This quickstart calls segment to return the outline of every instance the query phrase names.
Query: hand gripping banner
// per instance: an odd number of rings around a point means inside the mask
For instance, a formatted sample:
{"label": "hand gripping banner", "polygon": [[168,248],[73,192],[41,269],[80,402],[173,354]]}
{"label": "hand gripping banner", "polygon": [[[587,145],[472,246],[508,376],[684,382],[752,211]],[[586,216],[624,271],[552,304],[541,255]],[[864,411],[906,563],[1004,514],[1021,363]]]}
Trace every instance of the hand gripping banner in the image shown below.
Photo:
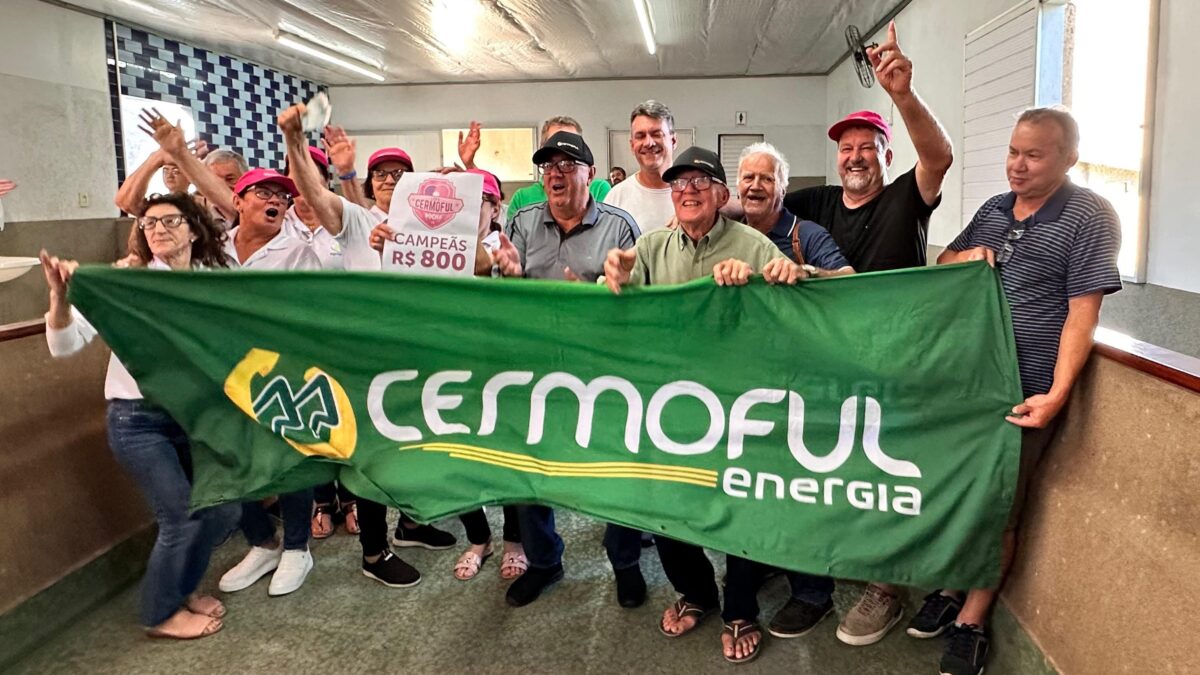
{"label": "hand gripping banner", "polygon": [[1021,434],[1003,416],[1022,399],[1008,310],[995,271],[981,263],[804,281],[793,287],[717,287],[710,278],[674,287],[629,288],[621,297],[593,285],[518,280],[446,279],[355,273],[162,272],[89,267],[75,274],[70,296],[134,375],[147,398],[169,411],[195,442],[195,506],[260,497],[339,478],[358,495],[393,505],[425,522],[487,504],[544,503],[802,572],[926,586],[985,587],[998,582],[1000,539],[1016,480]]}

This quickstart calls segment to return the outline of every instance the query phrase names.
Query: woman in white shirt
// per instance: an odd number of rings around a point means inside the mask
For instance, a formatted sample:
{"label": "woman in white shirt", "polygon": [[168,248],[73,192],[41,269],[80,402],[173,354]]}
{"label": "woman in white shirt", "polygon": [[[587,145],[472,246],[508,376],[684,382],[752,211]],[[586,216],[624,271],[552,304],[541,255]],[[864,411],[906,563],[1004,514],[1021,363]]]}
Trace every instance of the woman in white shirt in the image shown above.
{"label": "woman in white shirt", "polygon": [[[241,510],[237,504],[206,508],[189,515],[192,466],[189,443],[184,431],[164,410],[144,399],[136,382],[115,355],[110,359],[105,385],[108,439],[116,459],[137,483],[155,514],[159,532],[143,580],[140,605],[141,620],[149,636],[179,639],[201,638],[221,630],[225,607],[216,598],[195,593],[209,563],[211,551],[235,526]],[[166,270],[224,267],[229,263],[223,250],[224,234],[215,226],[207,212],[184,193],[149,196],[137,221],[135,254],[149,269]],[[51,257],[43,250],[40,258],[49,288],[49,310],[46,315],[46,335],[51,354],[59,358],[79,351],[96,336],[96,329],[67,301],[67,289],[78,263]]]}

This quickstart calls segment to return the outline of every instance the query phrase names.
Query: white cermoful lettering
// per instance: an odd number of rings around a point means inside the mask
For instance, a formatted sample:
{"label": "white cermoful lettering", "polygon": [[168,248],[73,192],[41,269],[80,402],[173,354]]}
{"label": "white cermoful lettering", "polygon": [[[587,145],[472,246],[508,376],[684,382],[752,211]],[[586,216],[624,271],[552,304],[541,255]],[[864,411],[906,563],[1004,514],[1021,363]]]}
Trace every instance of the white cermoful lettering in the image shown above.
{"label": "white cermoful lettering", "polygon": [[[626,412],[622,443],[629,452],[639,454],[643,428],[657,451],[685,457],[713,452],[725,439],[727,459],[732,462],[742,457],[747,437],[766,437],[775,430],[776,422],[751,417],[754,407],[787,404],[786,440],[792,458],[810,475],[790,479],[731,466],[723,473],[722,490],[732,498],[789,499],[799,503],[832,505],[837,494],[854,508],[918,516],[922,495],[916,487],[868,483],[827,476],[841,468],[853,453],[859,427],[859,396],[851,396],[841,403],[838,439],[832,449],[821,452],[808,446],[804,437],[805,401],[796,391],[763,388],[746,391],[735,400],[727,413],[718,396],[703,384],[682,380],[661,385],[646,402],[632,383],[623,378],[604,374],[587,382],[568,372],[551,372],[538,379],[529,371],[504,371],[490,377],[481,388],[481,417],[473,435],[487,436],[495,432],[500,415],[499,398],[504,388],[516,387],[529,388],[530,398],[527,443],[534,446],[544,439],[547,397],[555,390],[565,390],[576,397],[579,411],[575,426],[575,441],[582,449],[590,446],[596,401],[606,391],[624,400]],[[463,396],[441,393],[444,385],[469,383],[475,375],[469,370],[432,372],[420,388],[424,426],[431,435],[470,434],[473,429],[462,421],[448,421],[442,416],[462,406]],[[381,435],[397,442],[421,441],[423,430],[388,418],[383,404],[388,388],[397,383],[415,381],[420,374],[415,370],[398,370],[377,374],[369,387],[367,407],[370,418]],[[916,463],[888,456],[879,443],[883,409],[875,398],[864,396],[861,445],[866,458],[889,477],[919,479],[922,474]],[[663,424],[665,408],[675,398],[692,398],[707,410],[707,428],[700,417],[687,426],[705,431],[699,439],[686,441],[670,438]]]}

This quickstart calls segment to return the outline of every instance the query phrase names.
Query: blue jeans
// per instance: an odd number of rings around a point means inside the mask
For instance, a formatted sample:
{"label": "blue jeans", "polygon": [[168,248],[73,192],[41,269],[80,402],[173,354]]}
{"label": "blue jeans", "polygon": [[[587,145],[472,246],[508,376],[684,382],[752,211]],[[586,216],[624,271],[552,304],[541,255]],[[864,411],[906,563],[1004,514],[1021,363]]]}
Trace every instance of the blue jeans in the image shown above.
{"label": "blue jeans", "polygon": [[189,513],[192,468],[189,442],[184,432],[164,410],[141,400],[118,400],[109,401],[106,433],[115,458],[137,484],[155,514],[158,530],[142,584],[140,607],[141,622],[146,626],[156,626],[171,617],[197,588],[207,568],[212,550],[236,523],[239,511],[237,504],[217,506]]}
{"label": "blue jeans", "polygon": [[786,575],[790,585],[792,598],[814,606],[821,607],[832,601],[835,584],[834,579],[830,577],[814,575],[798,572],[787,571]]}
{"label": "blue jeans", "polygon": [[[561,564],[564,545],[562,540],[555,530],[554,512],[552,508],[538,505],[520,505],[517,509],[522,544],[531,568],[550,568]],[[604,543],[610,562],[615,570],[639,566],[641,551],[641,531],[610,524],[606,528]]]}
{"label": "blue jeans", "polygon": [[[311,532],[311,521],[313,506],[313,492],[311,488],[295,492],[279,495],[278,499],[283,526],[283,544],[285,550],[306,550]],[[267,546],[275,540],[275,527],[266,508],[258,500],[242,503],[241,527],[248,543],[252,546]]]}

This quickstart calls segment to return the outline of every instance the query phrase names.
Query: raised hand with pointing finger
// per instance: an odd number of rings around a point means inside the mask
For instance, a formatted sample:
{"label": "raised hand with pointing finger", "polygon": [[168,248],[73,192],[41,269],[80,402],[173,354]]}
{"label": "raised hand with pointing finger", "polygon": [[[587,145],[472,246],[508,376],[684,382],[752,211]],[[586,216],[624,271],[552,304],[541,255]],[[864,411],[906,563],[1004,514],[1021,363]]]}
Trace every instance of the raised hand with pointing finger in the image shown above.
{"label": "raised hand with pointing finger", "polygon": [[912,77],[913,73],[912,61],[905,56],[898,45],[895,22],[891,21],[888,27],[886,40],[880,46],[867,48],[867,53],[874,68],[877,81],[892,96],[911,94]]}

